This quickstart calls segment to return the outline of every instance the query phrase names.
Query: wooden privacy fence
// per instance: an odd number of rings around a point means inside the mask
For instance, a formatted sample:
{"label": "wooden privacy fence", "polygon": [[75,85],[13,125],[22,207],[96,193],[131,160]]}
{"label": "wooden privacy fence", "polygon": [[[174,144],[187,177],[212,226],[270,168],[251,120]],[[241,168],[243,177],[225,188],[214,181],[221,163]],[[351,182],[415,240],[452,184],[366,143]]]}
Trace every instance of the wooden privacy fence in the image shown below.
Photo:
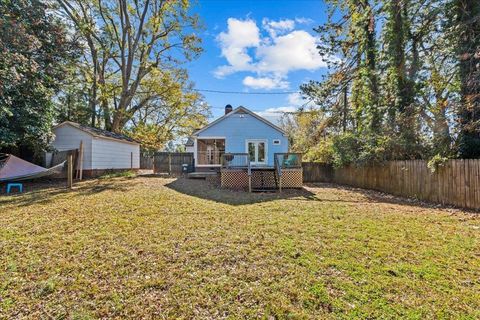
{"label": "wooden privacy fence", "polygon": [[304,167],[304,182],[333,182],[368,189],[378,190],[396,195],[416,198],[421,200],[473,209],[480,209],[480,159],[467,159],[465,160],[450,160],[441,165],[433,173],[427,166],[427,162],[422,160],[390,161],[383,164],[368,166],[351,166],[335,169],[324,164],[309,164]]}
{"label": "wooden privacy fence", "polygon": [[331,165],[322,163],[304,162],[302,163],[303,173],[303,182],[333,182],[333,169]]}
{"label": "wooden privacy fence", "polygon": [[141,154],[140,157],[140,169],[142,169],[153,170],[154,162],[154,156],[152,156]]}
{"label": "wooden privacy fence", "polygon": [[158,152],[154,154],[153,165],[154,173],[182,174],[182,164],[188,164],[190,171],[194,165],[194,157],[193,153],[180,153]]}

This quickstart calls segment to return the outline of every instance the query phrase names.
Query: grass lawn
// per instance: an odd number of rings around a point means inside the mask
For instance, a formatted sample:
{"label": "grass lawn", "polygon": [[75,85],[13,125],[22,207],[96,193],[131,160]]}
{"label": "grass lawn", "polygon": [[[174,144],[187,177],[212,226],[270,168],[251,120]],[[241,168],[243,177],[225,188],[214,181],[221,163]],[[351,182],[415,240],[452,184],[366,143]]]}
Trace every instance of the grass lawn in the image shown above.
{"label": "grass lawn", "polygon": [[301,191],[292,191],[279,194],[252,194],[215,189],[203,181],[140,177],[93,180],[82,182],[70,193],[54,185],[15,196],[0,196],[0,318],[62,318],[83,319],[106,318],[300,318],[391,318],[434,319],[447,318],[480,319],[480,215],[453,210],[437,209],[399,202],[375,193],[344,189],[326,185],[310,186]]}

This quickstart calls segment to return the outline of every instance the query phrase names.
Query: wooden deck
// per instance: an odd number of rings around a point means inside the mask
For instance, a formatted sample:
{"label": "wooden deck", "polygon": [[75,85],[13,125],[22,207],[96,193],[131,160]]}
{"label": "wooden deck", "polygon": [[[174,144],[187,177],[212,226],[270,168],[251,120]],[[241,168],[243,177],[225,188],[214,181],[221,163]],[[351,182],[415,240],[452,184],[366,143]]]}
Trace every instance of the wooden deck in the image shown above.
{"label": "wooden deck", "polygon": [[189,173],[187,177],[193,179],[204,179],[219,182],[222,188],[237,189],[244,189],[254,192],[269,192],[278,190],[280,191],[284,188],[302,188],[303,184],[303,170],[301,164],[301,154],[275,154],[275,166],[257,166],[250,163],[249,155],[245,153],[231,153],[222,155],[222,166],[218,168],[221,171],[200,171]]}
{"label": "wooden deck", "polygon": [[302,188],[303,184],[303,168],[282,169],[282,173],[280,178],[274,167],[256,167],[252,167],[250,177],[248,174],[248,169],[244,168],[222,168],[220,172],[221,180],[221,185],[223,188],[236,189],[249,189],[254,192],[266,192],[280,190],[283,188]]}

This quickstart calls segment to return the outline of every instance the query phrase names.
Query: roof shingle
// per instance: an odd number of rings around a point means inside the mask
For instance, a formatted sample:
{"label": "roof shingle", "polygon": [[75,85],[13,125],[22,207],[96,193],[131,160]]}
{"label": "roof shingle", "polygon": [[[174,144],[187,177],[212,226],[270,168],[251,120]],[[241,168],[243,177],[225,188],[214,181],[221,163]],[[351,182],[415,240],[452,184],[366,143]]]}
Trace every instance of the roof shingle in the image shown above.
{"label": "roof shingle", "polygon": [[123,134],[111,132],[106,130],[87,126],[73,122],[69,121],[67,121],[62,123],[57,126],[58,127],[64,124],[68,124],[81,130],[91,134],[94,136],[100,137],[104,137],[119,140],[125,141],[133,143],[140,143],[140,142],[134,139]]}

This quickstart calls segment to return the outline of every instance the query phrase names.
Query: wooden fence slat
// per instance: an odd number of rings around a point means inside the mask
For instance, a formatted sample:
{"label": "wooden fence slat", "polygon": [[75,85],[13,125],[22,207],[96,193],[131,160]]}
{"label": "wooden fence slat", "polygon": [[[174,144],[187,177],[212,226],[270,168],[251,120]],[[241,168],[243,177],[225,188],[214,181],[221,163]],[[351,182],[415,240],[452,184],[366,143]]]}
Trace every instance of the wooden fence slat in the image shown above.
{"label": "wooden fence slat", "polygon": [[155,153],[153,162],[154,162],[153,168],[155,173],[159,173],[180,174],[182,173],[182,164],[188,164],[192,166],[194,162],[193,153],[178,153],[160,152]]}
{"label": "wooden fence slat", "polygon": [[468,198],[469,196],[469,202],[468,207],[474,207],[474,203],[475,193],[474,195],[475,190],[473,185],[474,183],[474,172],[473,159],[471,159],[470,158],[468,167],[465,169],[469,176],[468,177],[468,183],[469,193]]}
{"label": "wooden fence slat", "polygon": [[474,195],[473,208],[478,209],[480,209],[480,189],[479,191],[480,186],[479,179],[480,161],[476,160],[473,160],[474,175],[473,173],[473,175],[474,183],[472,184],[474,189]]}
{"label": "wooden fence slat", "polygon": [[449,194],[451,198],[452,204],[457,205],[458,205],[459,199],[458,201],[459,196],[458,195],[457,189],[458,180],[457,182],[458,170],[457,161],[453,159],[452,164],[451,173],[449,176],[450,181],[449,188]]}
{"label": "wooden fence slat", "polygon": [[475,185],[475,180],[474,178],[476,169],[474,165],[474,161],[472,158],[469,162],[468,168],[466,169],[469,173],[469,207],[475,207],[475,188],[474,183]]}
{"label": "wooden fence slat", "polygon": [[473,208],[477,209],[480,209],[480,161],[476,160],[475,161],[475,207]]}
{"label": "wooden fence slat", "polygon": [[470,194],[469,175],[468,169],[469,165],[469,160],[467,159],[463,161],[462,171],[463,173],[463,179],[462,179],[464,191],[464,205],[461,207],[467,207],[470,202],[469,197]]}

